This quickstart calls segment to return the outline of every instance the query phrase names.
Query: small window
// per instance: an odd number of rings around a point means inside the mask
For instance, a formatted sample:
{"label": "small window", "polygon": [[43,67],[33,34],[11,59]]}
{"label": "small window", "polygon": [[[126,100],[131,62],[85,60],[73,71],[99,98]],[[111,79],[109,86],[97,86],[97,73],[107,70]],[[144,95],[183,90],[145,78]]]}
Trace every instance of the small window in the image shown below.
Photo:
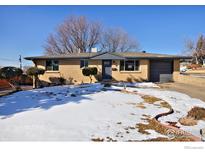
{"label": "small window", "polygon": [[80,68],[88,67],[88,60],[80,60]]}
{"label": "small window", "polygon": [[59,64],[58,60],[47,60],[46,63],[46,70],[51,71],[58,71],[59,69]]}
{"label": "small window", "polygon": [[134,62],[134,60],[128,60],[130,61],[125,61],[125,70],[128,71],[134,71],[134,65],[135,67]]}
{"label": "small window", "polygon": [[139,69],[139,61],[137,60],[121,60],[120,63],[120,71],[138,71]]}

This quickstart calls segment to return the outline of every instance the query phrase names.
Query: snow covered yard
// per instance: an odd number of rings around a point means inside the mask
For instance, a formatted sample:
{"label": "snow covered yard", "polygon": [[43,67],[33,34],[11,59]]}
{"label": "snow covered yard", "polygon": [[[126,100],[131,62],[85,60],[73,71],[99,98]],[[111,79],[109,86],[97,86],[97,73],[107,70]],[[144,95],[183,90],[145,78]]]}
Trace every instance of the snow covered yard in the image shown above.
{"label": "snow covered yard", "polygon": [[160,122],[165,123],[168,121],[177,122],[177,124],[180,128],[200,137],[198,129],[205,128],[205,121],[199,120],[197,125],[191,126],[183,126],[177,121],[182,117],[186,116],[187,112],[194,106],[197,106],[205,108],[205,103],[197,99],[193,99],[186,95],[181,93],[162,90],[151,83],[143,83],[141,84],[135,84],[136,87],[126,88],[132,92],[138,91],[139,95],[122,92],[123,87],[118,85],[106,88],[105,88],[100,84],[95,84],[76,86],[64,86],[50,87],[27,91],[18,92],[14,94],[0,98],[0,140],[6,141],[10,140],[23,141],[33,140],[44,141],[89,141],[93,140],[114,141],[139,141],[162,137],[168,138],[169,136],[157,132],[153,129],[146,130],[147,134],[139,132],[135,124],[148,124],[147,117],[153,118],[158,114],[170,111],[167,107],[161,106],[159,100],[153,103],[146,103],[146,100],[141,95],[155,96],[169,103],[175,111],[173,114],[159,118]]}

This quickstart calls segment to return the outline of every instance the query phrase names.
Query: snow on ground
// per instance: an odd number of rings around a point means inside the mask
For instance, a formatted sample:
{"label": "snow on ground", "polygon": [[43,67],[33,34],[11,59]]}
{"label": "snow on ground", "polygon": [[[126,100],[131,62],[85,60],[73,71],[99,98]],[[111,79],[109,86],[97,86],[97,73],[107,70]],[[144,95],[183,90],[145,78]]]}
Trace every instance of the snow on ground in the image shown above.
{"label": "snow on ground", "polygon": [[151,82],[138,82],[134,83],[124,82],[116,82],[118,83],[113,83],[113,85],[120,86],[132,87],[147,88],[159,88],[159,86]]}
{"label": "snow on ground", "polygon": [[[192,98],[189,96],[185,94],[177,92],[164,90],[160,89],[147,89],[139,88],[137,90],[140,94],[141,93],[154,96],[162,99],[169,103],[172,107],[174,111],[174,113],[167,116],[162,117],[159,119],[162,123],[166,123],[168,121],[174,122],[178,122],[177,125],[181,127],[180,128],[190,133],[199,137],[200,137],[200,133],[199,130],[203,128],[205,128],[205,121],[200,120],[197,125],[191,126],[185,126],[181,125],[178,121],[181,117],[184,117],[188,114],[186,113],[192,109],[190,108],[192,108],[196,106],[205,108],[205,102],[202,101],[198,99]],[[130,88],[128,89],[132,91],[136,90],[135,88]]]}
{"label": "snow on ground", "polygon": [[[136,129],[131,129],[128,127],[135,127],[135,124],[139,122],[144,122],[141,119],[143,114],[148,113],[153,116],[159,113],[166,111],[166,109],[160,109],[155,106],[151,106],[144,110],[137,109],[133,103],[138,103],[144,101],[140,96],[132,95],[110,90],[106,91],[101,91],[103,86],[99,84],[93,84],[92,86],[86,85],[78,87],[73,86],[55,87],[45,88],[36,90],[24,91],[16,93],[12,95],[0,98],[0,140],[58,140],[81,141],[87,141],[98,136],[104,138],[108,136],[119,141],[134,140],[140,140],[159,136],[159,133],[153,132],[149,135],[145,135],[137,132]],[[128,129],[129,133],[126,133]]]}
{"label": "snow on ground", "polygon": [[[169,111],[168,109],[146,103],[146,108],[142,109],[135,106],[139,103],[144,101],[140,96],[131,94],[125,94],[116,90],[124,88],[113,86],[106,91],[101,84],[89,84],[91,85],[71,86],[61,86],[51,87],[27,91],[18,92],[14,94],[0,98],[0,140],[17,140],[26,141],[30,140],[55,141],[89,141],[93,138],[104,138],[109,137],[117,141],[142,140],[164,136],[152,130],[149,130],[150,134],[148,135],[142,134],[137,131],[137,129],[133,129],[137,123],[146,123],[146,121],[142,119],[144,114],[149,115],[153,117],[160,113]],[[175,121],[180,117],[186,115],[186,112],[191,108],[190,105],[195,105],[204,106],[202,101],[195,99],[181,93],[165,91],[158,88],[126,88],[129,90],[152,95],[163,99],[172,105],[177,112],[160,120],[164,122],[168,120]],[[205,127],[204,122],[200,122],[196,129],[199,130],[199,127]],[[188,130],[193,127],[185,128],[182,129]]]}

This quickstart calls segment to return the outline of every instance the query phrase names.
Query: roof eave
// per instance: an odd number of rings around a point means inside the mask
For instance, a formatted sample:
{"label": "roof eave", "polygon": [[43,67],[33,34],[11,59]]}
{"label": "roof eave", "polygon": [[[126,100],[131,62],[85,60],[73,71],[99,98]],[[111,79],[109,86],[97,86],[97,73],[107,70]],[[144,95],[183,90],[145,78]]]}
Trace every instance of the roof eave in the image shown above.
{"label": "roof eave", "polygon": [[88,59],[91,57],[26,57],[23,59],[30,60],[40,60],[53,59]]}
{"label": "roof eave", "polygon": [[[192,57],[190,56],[181,56],[167,57],[169,56],[161,57],[151,56],[150,58],[149,56],[143,57],[133,57],[135,56],[131,57],[130,56],[128,57],[124,57],[116,55],[113,55],[117,57],[113,58],[115,60],[131,59],[192,59]],[[54,59],[86,59],[101,60],[105,60],[102,58],[98,58],[99,55],[95,56],[93,56],[87,57],[88,56],[76,57],[65,57],[67,56],[63,57],[24,57],[24,59],[29,60],[39,60]],[[108,58],[110,57],[106,58],[106,59],[110,59]],[[103,53],[99,54],[102,55],[102,54]]]}
{"label": "roof eave", "polygon": [[178,56],[174,57],[124,57],[127,59],[192,59],[192,57]]}

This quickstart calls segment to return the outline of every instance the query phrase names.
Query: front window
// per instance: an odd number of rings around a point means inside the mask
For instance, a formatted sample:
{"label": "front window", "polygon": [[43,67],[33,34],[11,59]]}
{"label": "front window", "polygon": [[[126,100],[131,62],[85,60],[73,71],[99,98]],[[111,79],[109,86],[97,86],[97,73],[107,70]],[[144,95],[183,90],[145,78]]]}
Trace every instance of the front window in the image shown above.
{"label": "front window", "polygon": [[58,71],[59,69],[59,61],[57,60],[47,60],[46,63],[46,70],[51,71]]}
{"label": "front window", "polygon": [[88,67],[88,60],[82,59],[84,60],[80,60],[80,68]]}
{"label": "front window", "polygon": [[135,68],[134,61],[132,60],[128,60],[130,61],[125,61],[125,70],[128,71],[134,71],[134,66]]}
{"label": "front window", "polygon": [[120,63],[120,71],[138,71],[139,69],[139,61],[137,60],[121,60]]}

